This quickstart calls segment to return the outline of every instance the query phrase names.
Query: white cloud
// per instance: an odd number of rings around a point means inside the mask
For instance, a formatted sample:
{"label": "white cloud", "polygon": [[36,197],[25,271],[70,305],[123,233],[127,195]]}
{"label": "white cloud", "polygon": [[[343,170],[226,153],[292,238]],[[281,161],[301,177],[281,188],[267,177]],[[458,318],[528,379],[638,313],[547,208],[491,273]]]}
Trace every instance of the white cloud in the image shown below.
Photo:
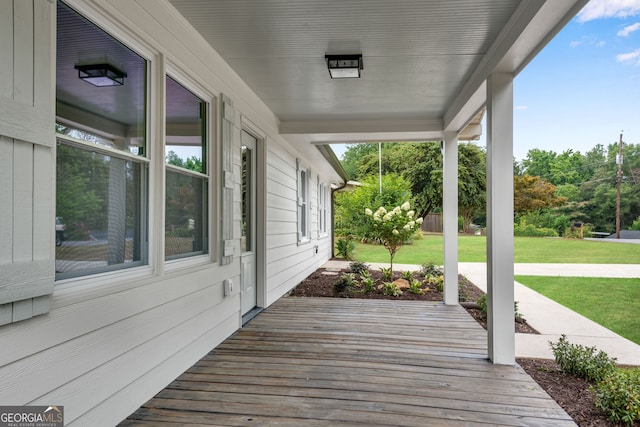
{"label": "white cloud", "polygon": [[517,106],[516,105],[515,110],[521,111],[529,109],[528,108],[528,106],[524,105],[519,105],[521,106]]}
{"label": "white cloud", "polygon": [[618,31],[617,36],[623,37],[627,37],[632,33],[638,30],[640,30],[640,22],[638,22],[631,25],[624,27],[622,30]]}
{"label": "white cloud", "polygon": [[571,48],[575,48],[584,44],[589,45],[587,46],[602,47],[606,44],[606,42],[602,40],[598,40],[598,38],[594,36],[584,36],[579,40],[575,40],[570,42],[569,44]]}
{"label": "white cloud", "polygon": [[616,55],[616,59],[618,62],[625,63],[631,63],[636,65],[640,65],[640,49],[636,49],[636,50],[627,53],[621,54]]}
{"label": "white cloud", "polygon": [[640,0],[590,0],[578,14],[578,22],[586,22],[597,19],[606,18],[625,18],[631,16],[635,16],[640,14]]}

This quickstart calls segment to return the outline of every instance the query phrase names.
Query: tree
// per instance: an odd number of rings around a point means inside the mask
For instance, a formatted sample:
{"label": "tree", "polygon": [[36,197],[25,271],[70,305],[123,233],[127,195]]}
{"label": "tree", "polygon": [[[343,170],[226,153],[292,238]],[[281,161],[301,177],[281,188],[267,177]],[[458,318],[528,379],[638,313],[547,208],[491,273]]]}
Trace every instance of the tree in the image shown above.
{"label": "tree", "polygon": [[521,177],[514,176],[514,211],[517,213],[523,213],[552,207],[561,205],[566,202],[566,198],[556,196],[556,187],[552,184],[542,179],[538,176],[531,176],[526,174]]}
{"label": "tree", "polygon": [[[442,206],[442,155],[440,142],[426,142],[422,143],[392,143],[382,145],[382,166],[383,174],[392,173],[400,175],[409,183],[415,202],[415,209],[418,217],[424,217],[433,210]],[[484,207],[486,190],[485,152],[475,144],[462,142],[459,146],[459,209],[468,224],[476,213]],[[377,148],[377,144],[367,144],[373,148],[369,150],[361,149],[360,153],[367,153],[360,159],[358,180],[366,176],[378,176],[379,170],[379,160]],[[352,150],[350,145],[347,154]]]}
{"label": "tree", "polygon": [[400,205],[388,210],[381,206],[374,212],[369,208],[365,208],[365,212],[366,224],[377,239],[381,241],[389,252],[390,256],[390,269],[393,273],[393,260],[397,252],[413,235],[415,231],[419,229],[422,222],[422,218],[415,218],[415,211],[411,210],[409,201],[407,201]]}
{"label": "tree", "polygon": [[463,220],[463,230],[466,230],[471,224],[478,212],[485,208],[486,200],[486,154],[481,148],[474,144],[470,143],[459,144],[458,187],[458,203],[459,213]]}
{"label": "tree", "polygon": [[336,192],[335,221],[336,235],[353,236],[364,241],[376,239],[367,225],[364,215],[365,209],[374,206],[378,207],[382,206],[387,209],[391,209],[407,200],[412,200],[411,195],[410,184],[403,178],[395,174],[388,174],[383,176],[383,191],[380,193],[378,177],[371,176],[362,180],[362,185],[351,191]]}
{"label": "tree", "polygon": [[523,175],[538,176],[545,179],[549,179],[552,175],[552,164],[557,156],[556,152],[543,150],[535,148],[537,149],[532,149],[527,152],[527,157],[521,161]]}
{"label": "tree", "polygon": [[378,144],[351,144],[353,145],[348,145],[341,161],[342,165],[350,180],[360,179],[360,168],[361,160],[366,156],[375,152],[377,156],[378,148]]}

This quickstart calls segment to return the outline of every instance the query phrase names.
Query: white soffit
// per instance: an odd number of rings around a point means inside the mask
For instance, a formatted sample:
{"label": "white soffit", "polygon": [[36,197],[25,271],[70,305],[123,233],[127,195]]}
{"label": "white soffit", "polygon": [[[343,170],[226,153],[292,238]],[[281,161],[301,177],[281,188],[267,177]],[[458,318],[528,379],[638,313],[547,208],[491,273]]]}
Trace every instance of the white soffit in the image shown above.
{"label": "white soffit", "polygon": [[[306,140],[332,142],[397,139],[414,140],[439,139],[445,129],[460,131],[481,111],[485,101],[484,82],[488,74],[496,70],[517,73],[584,4],[587,0],[395,0],[168,0],[255,92],[280,120],[280,130],[283,135],[306,134]],[[363,55],[364,68],[360,79],[330,79],[324,54],[359,53]]]}

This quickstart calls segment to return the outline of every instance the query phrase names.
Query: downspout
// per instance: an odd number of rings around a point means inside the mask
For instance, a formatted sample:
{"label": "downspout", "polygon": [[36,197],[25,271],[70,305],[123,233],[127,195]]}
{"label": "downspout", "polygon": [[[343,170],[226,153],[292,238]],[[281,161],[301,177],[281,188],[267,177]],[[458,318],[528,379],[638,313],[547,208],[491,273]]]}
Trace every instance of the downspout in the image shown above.
{"label": "downspout", "polygon": [[348,178],[347,174],[337,157],[329,145],[316,145],[316,146],[323,156],[327,160],[342,179],[344,181],[337,187],[331,189],[331,216],[332,220],[331,229],[331,256],[335,257],[335,240],[334,231],[335,209],[334,193],[345,188],[347,186]]}

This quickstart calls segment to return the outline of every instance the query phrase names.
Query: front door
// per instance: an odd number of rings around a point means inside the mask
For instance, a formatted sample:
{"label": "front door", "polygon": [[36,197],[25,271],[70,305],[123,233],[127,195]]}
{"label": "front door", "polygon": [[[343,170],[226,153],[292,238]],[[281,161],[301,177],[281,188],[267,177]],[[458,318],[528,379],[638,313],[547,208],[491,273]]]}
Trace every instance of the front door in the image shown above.
{"label": "front door", "polygon": [[242,287],[241,292],[242,314],[244,315],[257,306],[256,266],[256,162],[256,151],[257,139],[243,130],[242,135],[242,227],[241,250],[241,281]]}

